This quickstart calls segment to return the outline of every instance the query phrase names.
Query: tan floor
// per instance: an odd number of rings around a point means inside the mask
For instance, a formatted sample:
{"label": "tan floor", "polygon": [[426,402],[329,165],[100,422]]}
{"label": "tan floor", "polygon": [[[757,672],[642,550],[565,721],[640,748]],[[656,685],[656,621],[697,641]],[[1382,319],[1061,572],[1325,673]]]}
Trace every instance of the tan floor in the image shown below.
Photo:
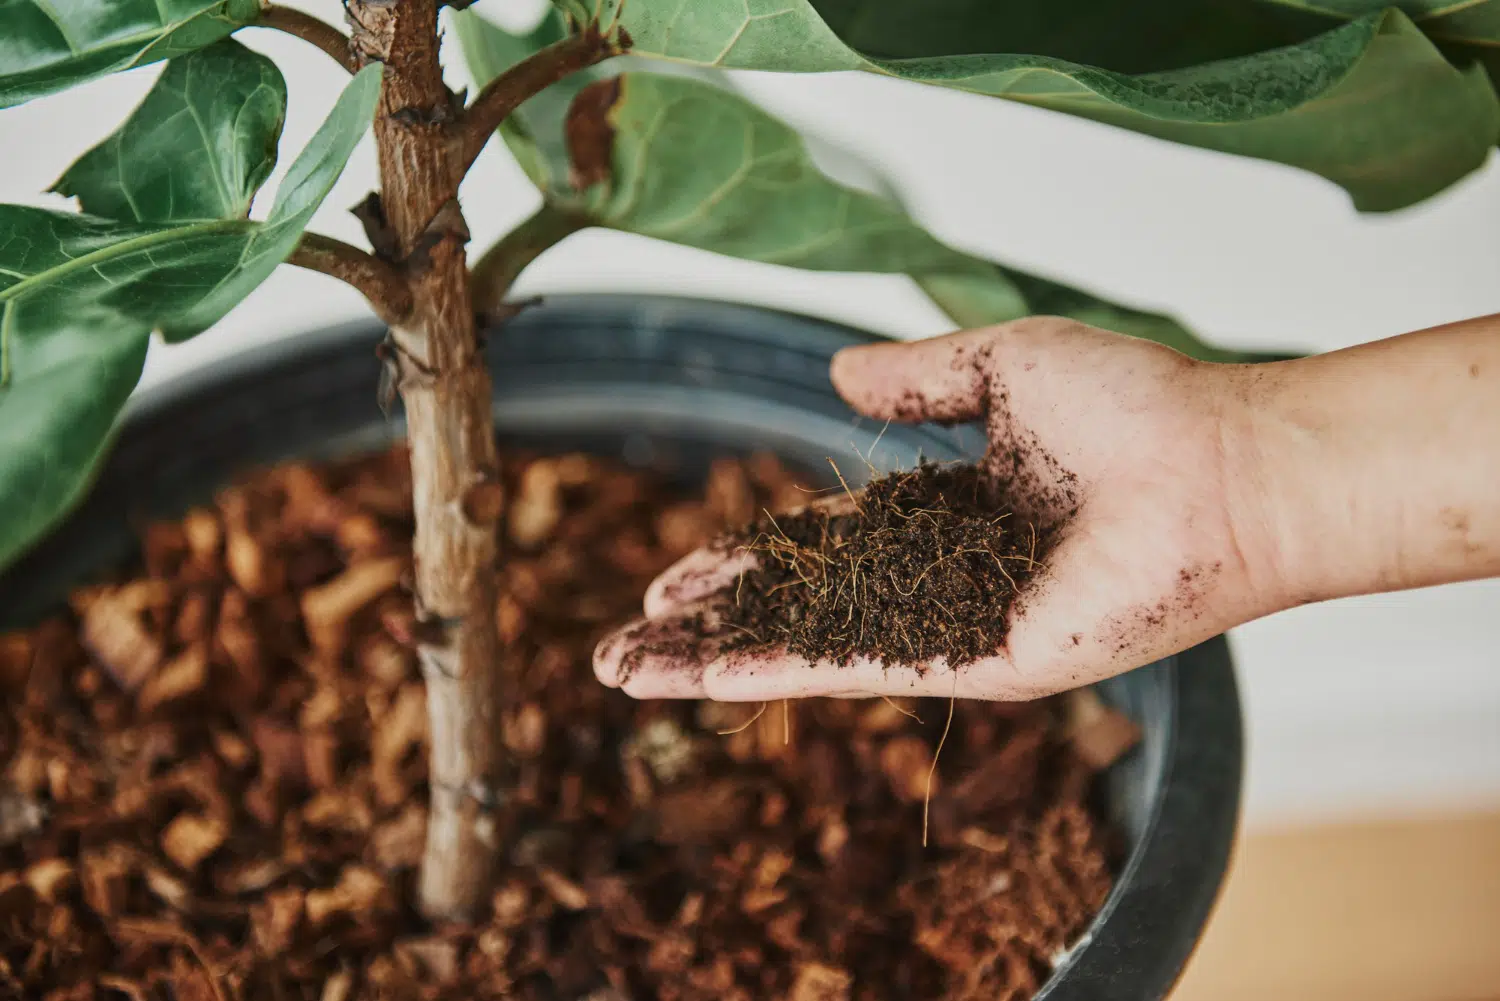
{"label": "tan floor", "polygon": [[1172,1001],[1469,1001],[1500,998],[1500,812],[1339,826],[1244,837],[1224,894],[1203,941]]}

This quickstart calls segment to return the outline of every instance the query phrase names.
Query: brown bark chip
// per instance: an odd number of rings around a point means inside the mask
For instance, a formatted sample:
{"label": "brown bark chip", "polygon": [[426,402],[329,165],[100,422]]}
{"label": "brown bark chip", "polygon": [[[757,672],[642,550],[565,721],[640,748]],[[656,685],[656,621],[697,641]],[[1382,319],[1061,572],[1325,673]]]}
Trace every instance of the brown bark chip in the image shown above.
{"label": "brown bark chip", "polygon": [[[1056,956],[1080,936],[1110,888],[1112,839],[1090,807],[1093,774],[1135,740],[1134,727],[1089,696],[1016,706],[958,703],[931,804],[931,847],[922,849],[922,799],[948,703],[810,701],[769,708],[749,727],[755,706],[636,702],[593,681],[590,653],[600,637],[637,612],[647,583],[686,551],[768,509],[791,544],[808,548],[825,526],[847,548],[872,534],[847,522],[798,521],[777,512],[807,502],[794,477],[768,456],[716,462],[701,494],[687,498],[647,475],[584,456],[504,455],[501,487],[524,511],[508,515],[497,612],[516,690],[507,693],[501,736],[514,773],[504,795],[512,820],[496,885],[473,926],[426,923],[416,911],[415,888],[428,828],[427,692],[412,649],[421,626],[401,578],[410,564],[411,507],[402,449],[358,460],[270,469],[222,492],[219,504],[149,530],[140,577],[75,594],[71,612],[0,642],[0,995],[44,999],[420,1001],[708,1001],[1028,998]],[[975,615],[970,599],[1004,603],[993,574],[973,590],[963,576],[1030,550],[1026,534],[1000,534],[965,506],[962,472],[929,470],[886,485],[885,538],[910,538],[893,550],[864,549],[857,599],[895,635],[927,592]],[[812,556],[793,554],[789,566],[829,574]],[[877,565],[892,583],[886,591],[867,578]]]}

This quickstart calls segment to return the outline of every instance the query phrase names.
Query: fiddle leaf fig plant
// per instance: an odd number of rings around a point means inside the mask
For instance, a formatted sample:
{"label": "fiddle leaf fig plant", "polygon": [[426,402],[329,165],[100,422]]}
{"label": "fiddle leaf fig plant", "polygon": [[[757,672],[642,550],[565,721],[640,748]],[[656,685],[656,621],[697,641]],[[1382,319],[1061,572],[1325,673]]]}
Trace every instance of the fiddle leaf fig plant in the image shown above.
{"label": "fiddle leaf fig plant", "polygon": [[[960,326],[975,326],[1042,312],[1075,317],[1218,361],[1255,359],[1207,345],[1176,321],[972,255],[928,233],[895,199],[841,183],[823,172],[800,135],[735,92],[723,70],[856,71],[1027,103],[1171,141],[1296,166],[1343,187],[1360,210],[1393,210],[1437,193],[1482,164],[1500,134],[1500,104],[1485,68],[1500,42],[1500,0],[1414,0],[1397,10],[1361,0],[1158,0],[1143,7],[1104,0],[933,0],[560,0],[530,32],[508,32],[485,18],[485,5],[443,12],[441,0],[306,0],[310,11],[251,0],[112,0],[108,3],[0,2],[0,109],[114,73],[164,61],[149,93],[124,123],[65,170],[52,190],[76,199],[78,212],[0,204],[0,567],[14,560],[59,521],[86,490],[140,373],[153,331],[171,343],[208,329],[283,263],[316,270],[355,286],[390,330],[382,355],[405,407],[414,485],[416,636],[431,713],[430,812],[418,903],[431,917],[464,918],[483,900],[505,828],[509,771],[501,725],[513,686],[495,631],[497,523],[504,509],[491,422],[491,385],[478,334],[514,313],[506,294],[532,260],[579,230],[597,226],[783,267],[907,275]],[[292,162],[263,216],[251,210],[278,157],[287,93],[276,64],[233,38],[241,29],[286,31],[320,48],[351,74],[326,121]],[[497,135],[540,191],[541,207],[513,232],[471,258],[458,188],[482,149]],[[359,206],[368,250],[306,230],[358,142],[373,127],[381,186]],[[444,84],[443,41],[475,81],[472,100]]]}

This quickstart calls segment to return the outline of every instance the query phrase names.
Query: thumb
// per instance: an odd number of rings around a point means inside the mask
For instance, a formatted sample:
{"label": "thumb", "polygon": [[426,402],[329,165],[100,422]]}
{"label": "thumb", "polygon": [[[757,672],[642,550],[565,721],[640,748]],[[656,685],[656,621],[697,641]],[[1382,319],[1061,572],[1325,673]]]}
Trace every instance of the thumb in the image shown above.
{"label": "thumb", "polygon": [[972,330],[911,342],[887,342],[844,348],[833,357],[829,376],[839,394],[856,410],[868,417],[906,422],[934,421],[953,422],[976,419],[984,414],[988,401],[988,376],[995,339],[991,330]]}

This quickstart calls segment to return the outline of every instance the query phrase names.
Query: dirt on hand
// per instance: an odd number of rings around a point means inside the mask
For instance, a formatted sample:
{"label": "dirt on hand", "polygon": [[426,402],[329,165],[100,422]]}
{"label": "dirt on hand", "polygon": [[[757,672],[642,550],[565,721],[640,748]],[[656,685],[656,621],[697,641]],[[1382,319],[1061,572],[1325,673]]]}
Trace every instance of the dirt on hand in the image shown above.
{"label": "dirt on hand", "polygon": [[[429,925],[415,912],[413,886],[424,848],[427,794],[425,689],[412,650],[416,620],[407,586],[412,515],[406,456],[401,449],[327,465],[288,464],[250,476],[178,520],[150,526],[134,572],[75,592],[69,610],[0,642],[0,997],[68,1001],[387,1001],[670,1001],[1026,999],[1106,899],[1118,842],[1096,810],[1095,777],[1130,741],[1102,706],[1053,700],[1021,705],[959,703],[931,792],[932,847],[922,848],[921,809],[948,703],[816,701],[774,706],[746,728],[747,706],[638,702],[595,683],[589,659],[600,636],[637,612],[647,583],[670,563],[724,530],[807,499],[772,458],[719,461],[698,493],[684,494],[658,477],[587,456],[503,455],[507,508],[497,623],[516,683],[503,723],[513,771],[499,884],[472,926]],[[941,572],[899,563],[902,589],[924,588]]]}

